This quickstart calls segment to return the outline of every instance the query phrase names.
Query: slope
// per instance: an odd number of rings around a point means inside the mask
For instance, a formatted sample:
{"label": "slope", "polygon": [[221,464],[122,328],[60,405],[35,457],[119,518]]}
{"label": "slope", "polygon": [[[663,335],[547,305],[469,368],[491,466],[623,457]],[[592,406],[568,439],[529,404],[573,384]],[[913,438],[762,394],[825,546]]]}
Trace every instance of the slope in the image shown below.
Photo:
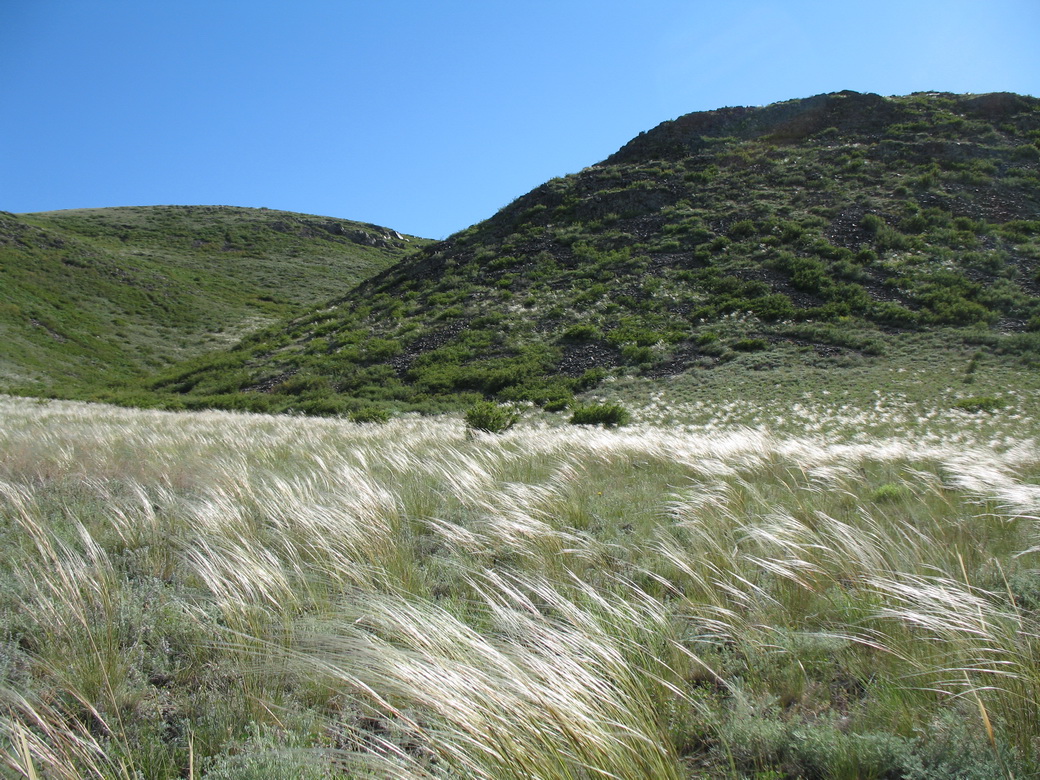
{"label": "slope", "polygon": [[439,409],[485,397],[561,406],[608,374],[672,375],[739,359],[764,370],[787,360],[834,363],[867,360],[886,351],[907,333],[952,329],[954,341],[1035,359],[1040,343],[1040,99],[1007,94],[964,96],[930,93],[891,98],[842,92],[758,108],[733,108],[684,116],[641,135],[604,162],[537,188],[478,225],[418,252],[341,298],[281,327],[256,333],[230,351],[170,371],[151,387],[194,405],[334,412],[369,402],[400,408]]}
{"label": "slope", "polygon": [[343,220],[262,209],[174,206],[78,210],[20,215],[0,213],[0,378],[0,388],[40,394],[79,394],[156,370],[176,360],[232,343],[246,333],[349,289],[425,242],[379,227]]}

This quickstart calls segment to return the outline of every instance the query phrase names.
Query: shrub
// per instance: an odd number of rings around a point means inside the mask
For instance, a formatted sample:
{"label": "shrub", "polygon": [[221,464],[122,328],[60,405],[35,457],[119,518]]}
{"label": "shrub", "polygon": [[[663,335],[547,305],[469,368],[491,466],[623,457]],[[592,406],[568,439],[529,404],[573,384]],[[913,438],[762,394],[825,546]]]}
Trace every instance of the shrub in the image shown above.
{"label": "shrub", "polygon": [[866,214],[862,219],[860,224],[867,232],[873,235],[879,234],[886,226],[884,220],[876,214]]}
{"label": "shrub", "polygon": [[909,327],[918,324],[920,318],[918,314],[896,302],[890,301],[881,301],[874,304],[871,309],[871,315],[876,321],[893,325]]}
{"label": "shrub", "polygon": [[575,382],[573,391],[577,392],[590,389],[601,383],[607,376],[607,371],[600,367],[595,367],[586,370]]}
{"label": "shrub", "polygon": [[520,414],[515,408],[503,406],[489,401],[479,401],[469,408],[465,414],[465,421],[467,426],[472,429],[493,433],[501,433],[513,427],[520,418]]}
{"label": "shrub", "polygon": [[752,237],[757,234],[757,229],[754,223],[750,220],[741,220],[730,226],[729,235],[733,240],[740,240]]}
{"label": "shrub", "polygon": [[601,424],[608,427],[616,427],[626,424],[630,419],[630,413],[620,405],[615,403],[589,404],[576,407],[573,411],[570,423],[576,425],[596,425]]}
{"label": "shrub", "polygon": [[891,503],[898,502],[907,498],[912,495],[909,490],[905,485],[897,483],[887,482],[877,487],[870,495],[870,500],[875,503]]}
{"label": "shrub", "polygon": [[391,417],[390,412],[385,409],[374,406],[366,406],[353,411],[349,413],[349,418],[352,422],[359,423],[378,423],[382,424],[388,422]]}
{"label": "shrub", "polygon": [[814,258],[804,257],[788,256],[781,259],[781,264],[790,276],[792,285],[800,290],[811,293],[820,294],[831,282],[825,265],[820,261]]}
{"label": "shrub", "polygon": [[295,375],[286,379],[274,386],[273,392],[281,394],[297,395],[326,394],[331,391],[328,381],[323,377],[308,375]]}
{"label": "shrub", "polygon": [[286,410],[316,416],[341,416],[349,413],[349,405],[342,396],[329,395],[331,396],[304,397],[297,399],[291,399]]}
{"label": "shrub", "polygon": [[737,351],[748,352],[762,351],[768,348],[768,343],[765,339],[759,338],[745,338],[739,340],[732,345],[732,348]]}
{"label": "shrub", "polygon": [[967,325],[978,323],[990,323],[998,319],[999,314],[991,311],[979,303],[965,299],[957,291],[945,290],[936,290],[921,296],[922,303],[929,309],[928,319],[936,324]]}
{"label": "shrub", "polygon": [[958,400],[954,403],[954,407],[966,411],[973,413],[983,411],[991,413],[1003,407],[1005,403],[1002,399],[990,396],[975,396]]}
{"label": "shrub", "polygon": [[593,341],[601,337],[599,330],[594,326],[590,324],[575,324],[568,328],[561,336],[561,340],[567,342],[586,342]]}
{"label": "shrub", "polygon": [[752,299],[748,303],[749,310],[762,320],[772,321],[792,318],[795,314],[795,308],[790,298],[783,294],[772,294]]}
{"label": "shrub", "polygon": [[621,348],[621,357],[624,362],[629,365],[640,365],[655,363],[655,353],[652,347],[632,345],[626,345]]}

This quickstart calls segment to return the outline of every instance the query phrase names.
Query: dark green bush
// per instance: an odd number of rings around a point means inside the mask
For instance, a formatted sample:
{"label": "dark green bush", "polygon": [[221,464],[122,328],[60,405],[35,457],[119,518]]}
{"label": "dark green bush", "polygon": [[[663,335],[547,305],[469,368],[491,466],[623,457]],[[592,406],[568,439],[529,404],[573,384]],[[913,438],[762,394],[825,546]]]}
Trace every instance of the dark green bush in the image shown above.
{"label": "dark green bush", "polygon": [[991,323],[999,317],[998,313],[992,312],[982,305],[976,302],[964,298],[957,291],[940,289],[929,292],[921,296],[922,303],[930,310],[928,319],[936,324],[967,325],[977,323]]}
{"label": "dark green bush", "polygon": [[729,236],[735,240],[740,240],[752,237],[757,234],[757,229],[754,223],[750,220],[740,220],[729,227]]}
{"label": "dark green bush", "polygon": [[571,416],[570,423],[576,425],[603,425],[609,427],[616,427],[626,424],[630,419],[630,413],[617,403],[607,403],[605,404],[589,404],[576,407]]}
{"label": "dark green bush", "polygon": [[882,231],[886,226],[884,220],[880,217],[874,214],[866,214],[861,220],[861,225],[869,234],[876,235]]}
{"label": "dark green bush", "polygon": [[465,421],[467,426],[472,429],[493,433],[501,433],[513,427],[520,418],[520,414],[514,407],[507,407],[488,401],[478,401],[465,412]]}
{"label": "dark green bush", "polygon": [[1005,402],[1002,399],[990,396],[974,396],[958,400],[954,403],[954,407],[966,411],[974,413],[983,411],[991,413],[1005,406]]}
{"label": "dark green bush", "polygon": [[735,351],[748,352],[762,351],[768,348],[768,341],[762,338],[745,338],[737,341],[731,346]]}
{"label": "dark green bush", "polygon": [[794,316],[795,308],[790,298],[783,294],[772,294],[750,300],[747,307],[753,314],[763,320],[771,321],[788,319]]}
{"label": "dark green bush", "polygon": [[918,324],[920,316],[915,312],[906,308],[897,302],[889,301],[882,301],[873,304],[870,314],[875,321],[894,325],[908,327]]}
{"label": "dark green bush", "polygon": [[314,416],[342,416],[350,413],[350,403],[342,397],[333,395],[295,399],[291,401],[288,410]]}
{"label": "dark green bush", "polygon": [[627,321],[623,322],[620,326],[611,330],[606,337],[609,342],[617,346],[633,343],[637,346],[644,347],[651,346],[661,341],[667,340],[667,335],[659,331],[643,327],[633,318],[626,318]]}
{"label": "dark green bush", "polygon": [[712,331],[708,331],[699,334],[695,340],[697,345],[704,346],[716,343],[719,339],[719,333]]}
{"label": "dark green bush", "polygon": [[590,324],[575,324],[568,328],[561,336],[561,341],[572,342],[587,342],[595,340],[601,337],[600,331],[594,326]]}
{"label": "dark green bush", "polygon": [[789,256],[782,262],[790,276],[792,285],[797,288],[806,292],[820,294],[832,283],[824,263],[814,258]]}
{"label": "dark green bush", "polygon": [[359,423],[385,423],[389,421],[392,416],[388,410],[375,406],[364,406],[349,413],[349,418],[352,422]]}
{"label": "dark green bush", "polygon": [[298,395],[311,395],[315,394],[322,395],[329,393],[331,389],[329,383],[324,377],[309,375],[295,375],[279,383],[273,388],[273,392],[281,394]]}
{"label": "dark green bush", "polygon": [[600,367],[594,367],[586,370],[575,382],[574,390],[577,392],[590,389],[601,383],[607,377],[607,371]]}
{"label": "dark green bush", "polygon": [[530,402],[543,407],[563,401],[565,406],[573,400],[573,393],[580,380],[559,376],[546,378],[533,378],[521,384],[510,386],[496,393],[496,397],[499,401],[508,402]]}
{"label": "dark green bush", "polygon": [[655,351],[650,347],[629,344],[621,347],[621,356],[623,361],[629,365],[641,365],[653,363],[655,360]]}

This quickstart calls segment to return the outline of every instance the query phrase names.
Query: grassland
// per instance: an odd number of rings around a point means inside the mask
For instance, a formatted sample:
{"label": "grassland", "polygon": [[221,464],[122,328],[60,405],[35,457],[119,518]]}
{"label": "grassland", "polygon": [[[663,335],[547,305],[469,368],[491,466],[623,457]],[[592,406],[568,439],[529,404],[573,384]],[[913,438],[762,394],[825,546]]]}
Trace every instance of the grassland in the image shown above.
{"label": "grassland", "polygon": [[[288,416],[162,412],[12,398],[0,400],[0,526],[5,560],[0,590],[3,752],[10,777],[393,778],[1024,778],[1040,772],[1040,575],[1037,564],[1040,463],[1036,441],[1040,396],[1026,374],[984,364],[928,391],[911,383],[867,389],[802,386],[777,395],[731,393],[712,403],[679,386],[666,395],[617,381],[601,389],[628,403],[636,422],[618,430],[564,424],[565,416],[533,411],[503,436],[474,432],[457,417],[400,417],[384,425]],[[965,390],[1000,398],[988,413],[957,407]]]}

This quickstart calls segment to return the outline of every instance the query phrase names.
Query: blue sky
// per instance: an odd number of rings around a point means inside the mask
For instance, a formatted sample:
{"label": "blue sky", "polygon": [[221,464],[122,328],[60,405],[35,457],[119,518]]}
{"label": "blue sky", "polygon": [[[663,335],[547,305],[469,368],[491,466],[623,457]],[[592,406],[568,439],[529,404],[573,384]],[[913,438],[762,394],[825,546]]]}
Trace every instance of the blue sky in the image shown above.
{"label": "blue sky", "polygon": [[371,222],[438,239],[485,218],[546,179],[580,170],[607,157],[639,132],[686,113],[734,105],[757,105],[845,89],[889,95],[920,91],[1040,93],[1040,4],[1039,0],[755,1],[472,0],[294,0],[178,0],[174,2],[95,0],[0,0],[0,210],[19,212],[123,205],[216,204],[276,208]]}

